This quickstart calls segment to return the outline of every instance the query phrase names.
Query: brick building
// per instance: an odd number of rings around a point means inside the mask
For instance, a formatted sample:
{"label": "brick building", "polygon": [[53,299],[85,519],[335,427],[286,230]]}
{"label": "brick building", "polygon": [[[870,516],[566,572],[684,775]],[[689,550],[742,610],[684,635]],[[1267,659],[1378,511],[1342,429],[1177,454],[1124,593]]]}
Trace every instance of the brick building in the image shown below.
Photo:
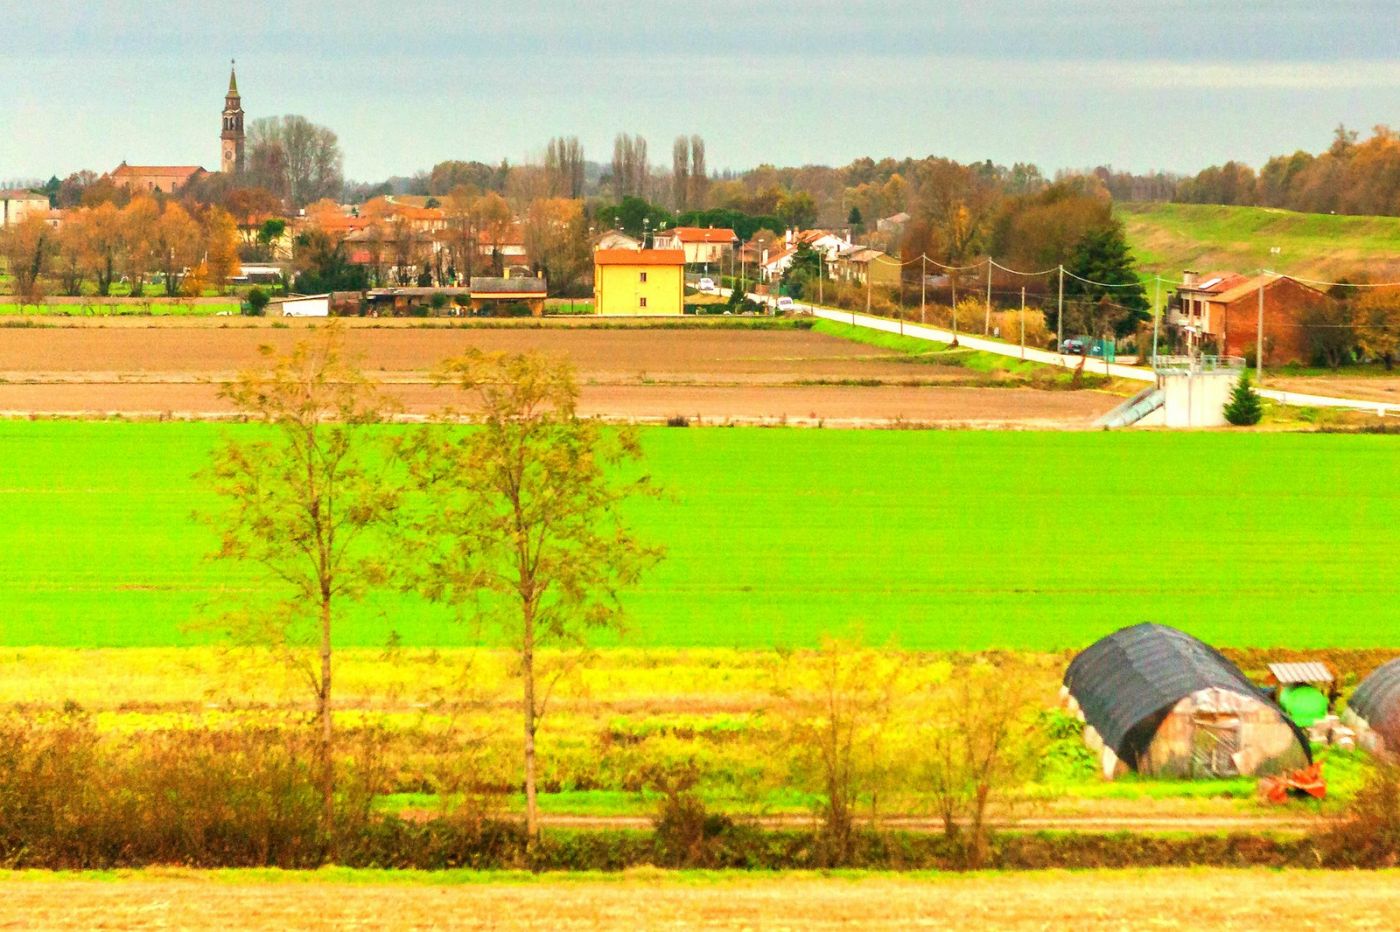
{"label": "brick building", "polygon": [[1302,322],[1307,310],[1333,301],[1325,293],[1286,276],[1263,274],[1258,276],[1218,275],[1203,279],[1188,271],[1168,319],[1168,324],[1191,333],[1201,341],[1212,344],[1220,354],[1254,358],[1259,316],[1259,295],[1262,287],[1264,299],[1265,364],[1280,365],[1292,362],[1307,363],[1311,355]]}

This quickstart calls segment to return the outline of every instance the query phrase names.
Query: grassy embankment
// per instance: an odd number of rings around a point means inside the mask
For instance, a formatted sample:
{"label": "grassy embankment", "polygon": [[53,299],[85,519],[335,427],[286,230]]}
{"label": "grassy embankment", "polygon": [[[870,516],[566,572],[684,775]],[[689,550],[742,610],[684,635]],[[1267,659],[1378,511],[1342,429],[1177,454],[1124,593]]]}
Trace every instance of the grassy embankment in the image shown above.
{"label": "grassy embankment", "polygon": [[1264,267],[1308,278],[1328,280],[1370,278],[1374,280],[1400,280],[1400,217],[1349,216],[1301,213],[1272,208],[1162,203],[1118,203],[1114,209],[1125,226],[1131,249],[1150,284],[1151,275],[1162,275],[1164,283],[1178,281],[1184,268],[1204,273],[1228,270],[1248,275]]}

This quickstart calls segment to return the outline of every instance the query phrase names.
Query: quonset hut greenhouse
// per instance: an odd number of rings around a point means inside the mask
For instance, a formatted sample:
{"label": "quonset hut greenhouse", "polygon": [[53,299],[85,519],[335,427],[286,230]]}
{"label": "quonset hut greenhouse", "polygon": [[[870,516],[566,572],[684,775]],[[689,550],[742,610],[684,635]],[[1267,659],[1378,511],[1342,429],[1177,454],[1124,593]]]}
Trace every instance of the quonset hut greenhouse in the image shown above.
{"label": "quonset hut greenhouse", "polygon": [[1104,776],[1111,778],[1127,770],[1149,775],[1184,777],[1220,777],[1288,772],[1311,763],[1311,750],[1306,736],[1281,709],[1218,651],[1186,633],[1167,626],[1148,623],[1122,629],[1089,646],[1070,663],[1063,681],[1071,706],[1085,723],[1085,740],[1093,750],[1101,752]]}
{"label": "quonset hut greenhouse", "polygon": [[1390,756],[1400,755],[1400,658],[1388,662],[1377,668],[1358,686],[1349,699],[1342,721],[1356,731],[1359,745]]}

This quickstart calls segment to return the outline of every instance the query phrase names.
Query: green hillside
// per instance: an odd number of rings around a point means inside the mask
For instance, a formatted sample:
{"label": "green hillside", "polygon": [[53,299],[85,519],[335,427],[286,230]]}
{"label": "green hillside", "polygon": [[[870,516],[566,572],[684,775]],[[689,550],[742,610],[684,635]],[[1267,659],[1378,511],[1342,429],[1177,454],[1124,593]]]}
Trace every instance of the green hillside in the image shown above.
{"label": "green hillside", "polygon": [[[1121,203],[1115,206],[1143,272],[1175,280],[1185,268],[1202,272],[1233,271],[1246,274],[1265,267],[1300,276],[1333,280],[1366,276],[1373,280],[1400,280],[1400,218],[1299,213],[1271,208],[1159,203]],[[1271,255],[1273,246],[1281,252]]]}

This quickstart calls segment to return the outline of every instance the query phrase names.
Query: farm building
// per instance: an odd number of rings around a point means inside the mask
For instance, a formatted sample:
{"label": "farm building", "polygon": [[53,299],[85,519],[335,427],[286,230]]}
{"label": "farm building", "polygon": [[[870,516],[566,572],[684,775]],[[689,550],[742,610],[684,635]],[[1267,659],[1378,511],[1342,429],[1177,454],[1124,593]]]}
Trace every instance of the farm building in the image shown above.
{"label": "farm building", "polygon": [[1360,746],[1392,756],[1400,756],[1400,658],[1383,664],[1370,674],[1355,690],[1349,700],[1341,720],[1355,730]]}
{"label": "farm building", "polygon": [[1251,683],[1239,669],[1213,648],[1182,631],[1156,624],[1140,624],[1115,632],[1087,648],[1070,663],[1063,682],[1073,707],[1085,722],[1085,741],[1102,755],[1102,771],[1109,779],[1129,769],[1147,775],[1185,777],[1218,777],[1285,772],[1304,767],[1312,760],[1307,737],[1263,691]]}

